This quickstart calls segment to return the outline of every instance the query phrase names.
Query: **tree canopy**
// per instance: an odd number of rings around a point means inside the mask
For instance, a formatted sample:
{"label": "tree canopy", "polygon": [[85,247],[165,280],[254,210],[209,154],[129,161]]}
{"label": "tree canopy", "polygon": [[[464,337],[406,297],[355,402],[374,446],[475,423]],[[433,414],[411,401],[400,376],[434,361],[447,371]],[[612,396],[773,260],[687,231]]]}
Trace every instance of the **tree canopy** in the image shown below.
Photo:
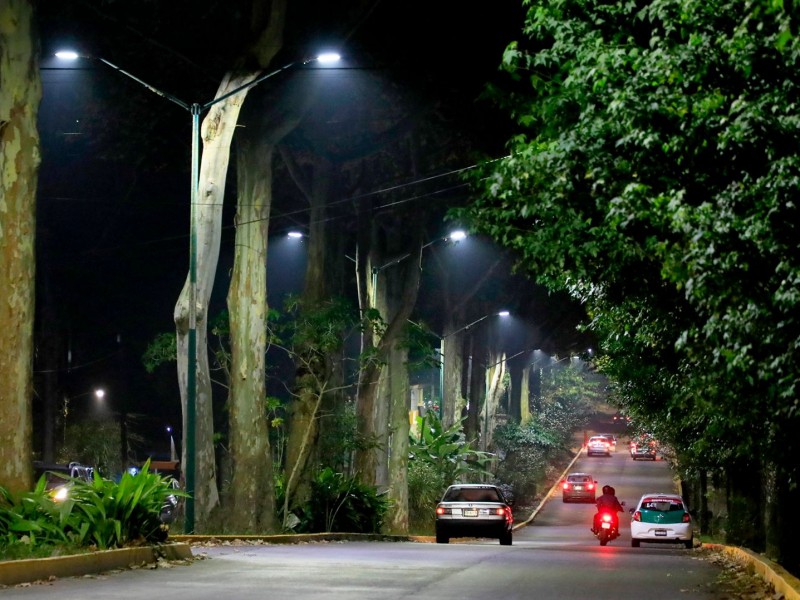
{"label": "tree canopy", "polygon": [[509,142],[510,156],[491,164],[481,175],[479,200],[467,211],[475,226],[522,254],[521,264],[541,282],[583,301],[604,353],[598,364],[616,382],[619,401],[635,414],[646,415],[662,436],[679,444],[685,462],[713,469],[737,461],[772,465],[791,486],[796,486],[798,408],[800,265],[797,258],[799,154],[797,6],[777,0],[667,0],[608,2],[600,0],[525,1],[528,10],[523,39],[508,46],[503,65],[514,78],[513,90],[499,97],[515,117],[520,133]]}

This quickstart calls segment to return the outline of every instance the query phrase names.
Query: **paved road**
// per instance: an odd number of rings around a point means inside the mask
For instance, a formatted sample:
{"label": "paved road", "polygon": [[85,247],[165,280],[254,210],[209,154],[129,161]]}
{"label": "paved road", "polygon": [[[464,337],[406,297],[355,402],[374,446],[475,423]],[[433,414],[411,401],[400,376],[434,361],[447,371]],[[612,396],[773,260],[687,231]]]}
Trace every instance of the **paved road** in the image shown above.
{"label": "paved road", "polygon": [[[713,585],[719,569],[681,546],[646,546],[631,549],[627,527],[623,527],[623,537],[602,548],[589,531],[593,510],[590,505],[562,504],[559,496],[549,502],[534,525],[515,532],[514,546],[502,547],[494,539],[444,545],[420,543],[329,543],[251,547],[223,547],[203,549],[211,558],[188,566],[153,570],[126,571],[93,579],[64,579],[49,585],[0,590],[0,600],[13,598],[66,600],[90,598],[167,600],[306,599],[350,600],[418,598],[437,599],[535,598],[542,599],[619,600],[629,598],[660,600],[716,598]],[[612,458],[581,458],[574,469],[592,472],[601,484],[610,482],[630,505],[646,491],[674,489],[665,462],[633,462],[623,448]]]}

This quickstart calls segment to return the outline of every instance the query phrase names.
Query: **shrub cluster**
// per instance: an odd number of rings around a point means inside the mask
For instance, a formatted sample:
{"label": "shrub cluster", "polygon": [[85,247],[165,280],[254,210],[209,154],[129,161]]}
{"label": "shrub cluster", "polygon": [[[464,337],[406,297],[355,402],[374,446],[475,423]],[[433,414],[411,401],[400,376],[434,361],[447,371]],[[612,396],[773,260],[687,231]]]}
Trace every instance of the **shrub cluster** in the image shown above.
{"label": "shrub cluster", "polygon": [[0,554],[18,556],[21,545],[30,549],[49,547],[63,547],[107,549],[130,545],[163,541],[166,533],[162,526],[160,514],[168,495],[186,495],[172,488],[168,479],[149,471],[147,465],[137,474],[124,473],[118,483],[104,479],[96,472],[92,481],[87,482],[79,479],[65,478],[64,485],[68,487],[67,499],[58,501],[47,487],[46,476],[40,478],[33,491],[14,494],[0,486]]}

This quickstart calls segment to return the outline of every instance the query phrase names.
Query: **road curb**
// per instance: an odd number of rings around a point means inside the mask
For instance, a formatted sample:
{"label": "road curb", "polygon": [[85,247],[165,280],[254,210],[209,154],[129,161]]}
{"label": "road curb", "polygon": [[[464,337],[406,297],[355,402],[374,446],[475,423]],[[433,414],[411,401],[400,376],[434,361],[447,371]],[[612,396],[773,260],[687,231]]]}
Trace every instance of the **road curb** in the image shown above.
{"label": "road curb", "polygon": [[535,518],[558,487],[560,483],[571,469],[583,452],[583,448],[581,445],[572,460],[538,505],[527,519],[514,526],[511,530],[517,530],[530,524]]}
{"label": "road curb", "polygon": [[791,574],[778,564],[766,558],[751,551],[737,547],[711,543],[703,543],[701,547],[716,551],[726,555],[746,567],[750,567],[774,588],[776,592],[782,594],[785,600],[800,600],[800,580]]}
{"label": "road curb", "polygon": [[386,534],[340,533],[314,533],[312,534],[284,534],[260,535],[256,534],[238,535],[194,534],[180,535],[171,535],[169,539],[186,544],[223,543],[245,542],[267,544],[294,544],[318,542],[355,541],[428,541],[426,536],[392,535]]}
{"label": "road curb", "polygon": [[75,555],[37,559],[29,559],[0,562],[0,585],[5,586],[54,578],[89,575],[136,565],[156,563],[160,558],[168,560],[187,560],[193,557],[190,545],[181,543],[173,543],[155,546],[147,546],[98,551]]}

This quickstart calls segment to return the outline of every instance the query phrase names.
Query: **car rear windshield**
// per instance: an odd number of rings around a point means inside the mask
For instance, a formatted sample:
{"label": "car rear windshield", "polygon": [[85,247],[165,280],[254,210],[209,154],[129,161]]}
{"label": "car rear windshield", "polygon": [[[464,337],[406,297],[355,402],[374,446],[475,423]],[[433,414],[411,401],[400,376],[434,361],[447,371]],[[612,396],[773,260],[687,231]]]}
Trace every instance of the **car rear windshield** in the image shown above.
{"label": "car rear windshield", "polygon": [[592,481],[591,477],[587,476],[568,476],[568,481],[574,483],[586,483]]}
{"label": "car rear windshield", "polygon": [[681,501],[672,499],[654,498],[645,498],[641,504],[641,509],[646,510],[662,512],[683,511],[684,507]]}
{"label": "car rear windshield", "polygon": [[501,501],[496,489],[488,488],[455,488],[448,490],[443,501],[483,502],[497,502]]}

